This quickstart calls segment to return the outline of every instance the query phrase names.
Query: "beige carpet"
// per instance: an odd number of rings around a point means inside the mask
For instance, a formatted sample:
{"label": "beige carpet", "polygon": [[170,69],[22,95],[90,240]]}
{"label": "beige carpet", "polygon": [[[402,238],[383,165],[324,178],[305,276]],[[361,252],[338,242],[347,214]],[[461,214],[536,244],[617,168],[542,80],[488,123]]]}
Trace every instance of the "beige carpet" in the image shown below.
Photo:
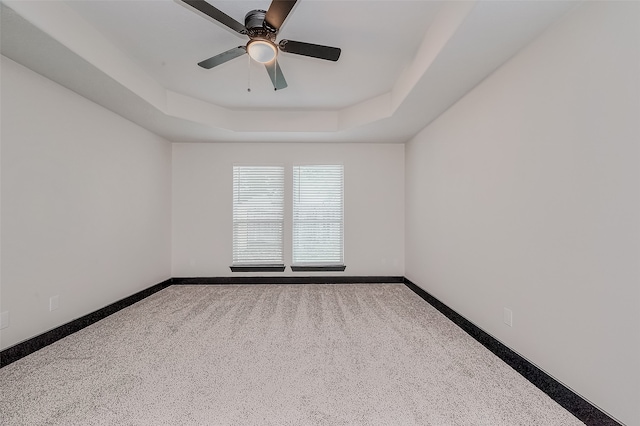
{"label": "beige carpet", "polygon": [[488,351],[402,284],[340,285],[173,286],[0,370],[0,425],[462,425],[565,425],[583,424]]}

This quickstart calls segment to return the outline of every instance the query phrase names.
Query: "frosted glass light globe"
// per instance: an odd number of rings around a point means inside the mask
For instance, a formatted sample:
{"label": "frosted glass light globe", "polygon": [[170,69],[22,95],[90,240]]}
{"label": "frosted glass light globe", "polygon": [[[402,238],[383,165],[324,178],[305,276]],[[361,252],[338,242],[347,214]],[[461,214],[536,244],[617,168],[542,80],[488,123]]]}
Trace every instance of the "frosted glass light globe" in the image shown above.
{"label": "frosted glass light globe", "polygon": [[277,50],[276,46],[272,43],[268,41],[260,40],[251,40],[247,46],[247,51],[250,57],[256,61],[260,63],[267,63],[271,61],[275,58],[277,54]]}

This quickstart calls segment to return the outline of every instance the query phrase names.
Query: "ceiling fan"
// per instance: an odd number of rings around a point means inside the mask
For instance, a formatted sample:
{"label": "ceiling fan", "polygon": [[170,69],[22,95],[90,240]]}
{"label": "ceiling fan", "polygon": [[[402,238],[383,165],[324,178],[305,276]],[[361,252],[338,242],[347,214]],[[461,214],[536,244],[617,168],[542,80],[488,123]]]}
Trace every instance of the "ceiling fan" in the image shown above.
{"label": "ceiling fan", "polygon": [[276,44],[276,38],[281,26],[298,0],[273,0],[267,10],[251,10],[246,14],[244,25],[234,19],[203,0],[174,0],[177,2],[196,12],[223,24],[241,35],[246,35],[250,39],[246,45],[235,47],[198,63],[198,65],[206,69],[212,68],[247,53],[252,59],[264,64],[276,91],[287,87],[286,81],[276,59],[279,51],[333,61],[337,61],[341,53],[341,49],[339,48],[283,39]]}

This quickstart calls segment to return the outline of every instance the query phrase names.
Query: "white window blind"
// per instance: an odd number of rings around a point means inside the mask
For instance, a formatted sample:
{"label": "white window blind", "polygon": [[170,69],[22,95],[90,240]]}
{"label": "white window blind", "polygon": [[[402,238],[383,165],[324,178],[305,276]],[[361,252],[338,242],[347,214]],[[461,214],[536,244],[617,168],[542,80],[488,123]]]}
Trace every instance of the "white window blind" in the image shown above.
{"label": "white window blind", "polygon": [[343,252],[343,236],[344,232],[343,215],[343,196],[344,190],[343,165],[308,165],[306,166],[294,166],[293,171],[293,265],[343,265],[344,261]]}
{"label": "white window blind", "polygon": [[284,166],[233,166],[233,265],[268,265],[283,264],[284,192]]}

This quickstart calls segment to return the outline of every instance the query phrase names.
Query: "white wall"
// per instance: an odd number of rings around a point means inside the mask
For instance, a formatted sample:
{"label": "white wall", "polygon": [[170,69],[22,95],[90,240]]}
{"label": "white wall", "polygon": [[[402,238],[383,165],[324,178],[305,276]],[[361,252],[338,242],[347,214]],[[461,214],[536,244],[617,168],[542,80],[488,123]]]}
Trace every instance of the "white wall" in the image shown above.
{"label": "white wall", "polygon": [[[636,2],[587,2],[510,61],[419,134],[406,147],[406,276],[492,335],[595,404],[628,425],[640,425],[640,67],[640,4]],[[513,309],[513,328],[503,325],[503,307]]]}
{"label": "white wall", "polygon": [[[232,260],[232,170],[233,164],[285,164],[285,265],[291,265],[291,194],[292,164],[343,163],[345,172],[345,263],[347,267],[344,272],[316,273],[327,275],[379,275],[402,276],[404,271],[404,149],[403,145],[369,144],[255,144],[173,144],[173,277],[222,276],[239,276],[244,274],[229,271]],[[293,275],[288,266],[285,273],[257,273],[257,275]],[[307,272],[296,275],[314,275]]]}
{"label": "white wall", "polygon": [[[1,172],[2,195],[1,288],[0,311],[10,311],[10,326],[1,331],[1,347],[5,348],[100,308],[170,277],[171,146],[169,142],[2,56],[1,81],[2,85]],[[49,313],[49,297],[59,295],[60,309]]]}

